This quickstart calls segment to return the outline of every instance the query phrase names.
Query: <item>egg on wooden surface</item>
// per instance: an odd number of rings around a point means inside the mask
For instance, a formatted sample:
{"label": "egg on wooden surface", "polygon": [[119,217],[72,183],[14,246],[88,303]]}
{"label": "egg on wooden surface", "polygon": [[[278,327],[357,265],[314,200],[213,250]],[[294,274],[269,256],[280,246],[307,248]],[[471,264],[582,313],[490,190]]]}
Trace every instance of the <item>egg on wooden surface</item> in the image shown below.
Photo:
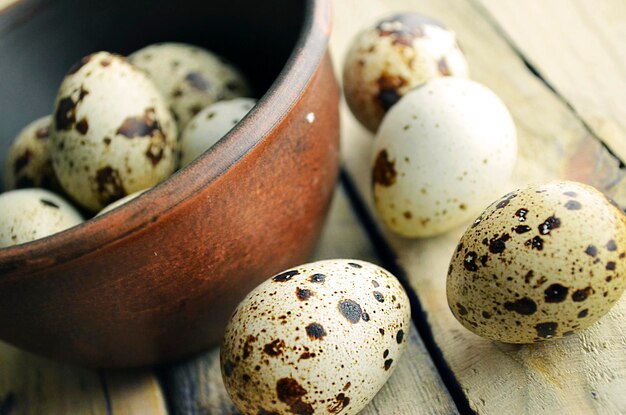
{"label": "egg on wooden surface", "polygon": [[377,25],[361,32],[354,40],[348,53],[344,67],[343,82],[346,100],[355,117],[369,130],[375,132],[378,128],[386,112],[405,94],[413,88],[432,78],[446,76],[468,77],[468,68],[466,60],[457,43],[455,34],[440,23],[432,18],[414,13],[400,13],[381,20]]}
{"label": "egg on wooden surface", "polygon": [[220,57],[205,49],[187,44],[177,43],[158,43],[138,50],[129,56],[129,60],[148,74],[162,93],[178,122],[179,130],[183,130],[189,121],[206,106],[218,101],[249,95],[250,89],[247,82],[237,68]]}
{"label": "egg on wooden surface", "polygon": [[509,193],[488,207],[465,232],[452,258],[447,278],[447,296],[449,305],[456,318],[467,328],[477,334],[491,339],[509,343],[528,343],[563,337],[588,327],[606,313],[619,299],[626,286],[626,216],[614,202],[592,187],[574,182],[554,182],[543,185],[532,186]]}
{"label": "egg on wooden surface", "polygon": [[154,185],[166,178],[174,171],[176,161],[177,131],[175,123],[160,93],[144,73],[127,62],[123,57],[105,52],[98,52],[84,58],[72,68],[62,83],[54,106],[54,119],[51,130],[50,152],[55,173],[64,190],[78,203],[95,212],[109,204],[131,193]]}
{"label": "egg on wooden surface", "polygon": [[372,399],[394,370],[405,347],[410,321],[410,305],[405,292],[395,277],[380,267],[359,260],[327,260],[295,267],[279,274],[262,283],[241,302],[232,316],[227,328],[221,351],[222,374],[228,392],[239,409],[246,414],[270,413],[345,414],[356,414]]}
{"label": "egg on wooden surface", "polygon": [[83,222],[82,217],[76,209],[58,195],[43,189],[19,189],[0,194],[0,248],[7,247],[32,241],[60,232]]}
{"label": "egg on wooden surface", "polygon": [[48,146],[51,120],[51,116],[44,116],[32,122],[22,129],[13,141],[5,159],[4,178],[4,186],[5,190],[24,188],[45,188],[57,191],[61,188],[53,171]]}
{"label": "egg on wooden surface", "polygon": [[487,206],[507,183],[513,170],[517,154],[517,141],[514,123],[505,105],[491,90],[476,82],[459,78],[446,77],[430,80],[407,94],[388,112],[378,132],[373,146],[372,175],[373,196],[377,212],[386,225],[397,234],[407,237],[427,237],[445,232],[470,220]]}
{"label": "egg on wooden surface", "polygon": [[257,100],[250,98],[236,98],[231,100],[217,102],[205,108],[191,120],[181,135],[180,142],[180,147],[181,167],[186,166],[215,144],[246,116],[249,111],[255,106]]}

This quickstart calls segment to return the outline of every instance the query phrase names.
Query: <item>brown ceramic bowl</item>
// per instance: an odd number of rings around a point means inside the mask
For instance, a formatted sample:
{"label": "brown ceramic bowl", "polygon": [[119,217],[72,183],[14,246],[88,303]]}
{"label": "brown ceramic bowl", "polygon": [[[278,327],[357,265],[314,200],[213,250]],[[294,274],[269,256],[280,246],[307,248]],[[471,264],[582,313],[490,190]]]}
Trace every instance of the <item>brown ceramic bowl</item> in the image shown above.
{"label": "brown ceramic bowl", "polygon": [[195,162],[125,206],[62,233],[27,244],[0,250],[0,339],[36,353],[89,366],[138,366],[169,360],[195,352],[219,341],[228,315],[249,290],[274,273],[306,260],[318,237],[332,195],[338,171],[338,91],[327,52],[330,14],[329,0],[230,0],[226,1],[112,0],[105,2],[70,0],[23,0],[0,14],[0,150],[4,155],[12,138],[28,121],[50,112],[55,92],[66,70],[79,58],[98,49],[125,54],[156,41],[182,41],[204,46],[233,60],[246,73],[262,97],[256,108],[228,135]]}

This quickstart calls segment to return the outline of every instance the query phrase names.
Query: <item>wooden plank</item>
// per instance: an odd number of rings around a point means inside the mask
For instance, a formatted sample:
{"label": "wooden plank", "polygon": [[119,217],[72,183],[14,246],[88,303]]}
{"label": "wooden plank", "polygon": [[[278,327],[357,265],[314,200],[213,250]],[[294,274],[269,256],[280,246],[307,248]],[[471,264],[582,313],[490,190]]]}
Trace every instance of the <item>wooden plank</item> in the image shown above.
{"label": "wooden plank", "polygon": [[147,414],[166,415],[167,411],[160,387],[151,371],[125,372],[106,371],[107,373],[70,366],[27,353],[4,343],[0,343],[0,415],[61,414],[92,415],[119,414]]}
{"label": "wooden plank", "polygon": [[13,5],[17,3],[20,0],[0,0],[0,11]]}
{"label": "wooden plank", "polygon": [[623,43],[626,38],[626,2],[617,0],[556,0],[552,1],[532,0],[521,2],[514,0],[474,0],[485,8],[487,13],[519,51],[538,71],[545,80],[569,103],[595,134],[611,148],[622,160],[626,159],[626,77],[626,48]]}
{"label": "wooden plank", "polygon": [[67,413],[84,414],[107,414],[107,400],[98,373],[94,371],[73,368],[23,352],[11,346],[0,342],[0,414],[8,414],[12,415],[23,414],[63,414]]}
{"label": "wooden plank", "polygon": [[[622,300],[602,321],[582,333],[563,340],[531,346],[506,345],[482,339],[463,328],[449,311],[445,294],[445,283],[448,263],[464,227],[434,238],[419,240],[402,239],[390,234],[380,225],[380,230],[417,295],[432,331],[434,340],[474,411],[483,414],[626,413],[626,335],[622,328],[626,323],[626,299]],[[517,54],[473,4],[466,0],[342,0],[334,3],[338,29],[333,42],[336,64],[340,66],[348,41],[361,25],[392,10],[414,10],[436,17],[455,30],[468,58],[472,77],[495,91],[511,110],[518,128],[520,155],[511,188],[530,181],[543,181],[566,177],[590,183],[604,190],[626,206],[624,171],[619,168],[619,164],[559,97],[531,73]],[[369,165],[372,137],[357,124],[344,108],[343,129],[343,156],[350,176],[372,213]],[[524,22],[532,29],[533,20]],[[586,83],[582,82],[576,86],[585,89]]]}
{"label": "wooden plank", "polygon": [[108,370],[103,372],[103,379],[107,389],[110,407],[110,413],[114,415],[127,415],[160,414],[166,415],[168,413],[162,390],[158,381],[153,371],[149,369],[144,369],[140,370],[122,370],[116,371]]}
{"label": "wooden plank", "polygon": [[[361,412],[366,415],[389,414],[453,414],[457,412],[453,402],[438,375],[414,326],[413,325],[407,349],[399,366],[387,383],[370,404]],[[167,372],[166,388],[171,396],[172,408],[175,414],[204,415],[221,415],[238,413],[227,393],[221,379],[219,357],[219,349],[215,349],[188,361],[171,367]],[[357,258],[374,262],[378,262],[373,252],[371,244],[354,216],[354,213],[343,191],[337,191],[327,224],[323,232],[314,260],[340,257],[349,258]]]}

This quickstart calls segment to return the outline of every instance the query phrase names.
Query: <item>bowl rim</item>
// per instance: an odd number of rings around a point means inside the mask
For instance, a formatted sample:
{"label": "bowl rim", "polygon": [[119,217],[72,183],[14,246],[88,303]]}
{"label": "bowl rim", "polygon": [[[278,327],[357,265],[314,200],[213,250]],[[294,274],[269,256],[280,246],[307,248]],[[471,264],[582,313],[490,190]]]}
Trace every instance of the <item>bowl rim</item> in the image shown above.
{"label": "bowl rim", "polygon": [[[94,217],[76,226],[55,234],[26,243],[0,249],[0,280],[6,280],[8,272],[14,277],[27,276],[50,266],[62,264],[140,232],[158,221],[160,217],[170,212],[218,180],[258,145],[262,143],[276,126],[284,120],[305,92],[326,51],[330,34],[331,18],[330,0],[306,0],[303,24],[294,47],[285,65],[266,93],[259,99],[256,106],[227,134],[211,148],[190,164],[180,169],[168,178],[129,202],[100,216]],[[19,4],[8,9],[13,11]]]}

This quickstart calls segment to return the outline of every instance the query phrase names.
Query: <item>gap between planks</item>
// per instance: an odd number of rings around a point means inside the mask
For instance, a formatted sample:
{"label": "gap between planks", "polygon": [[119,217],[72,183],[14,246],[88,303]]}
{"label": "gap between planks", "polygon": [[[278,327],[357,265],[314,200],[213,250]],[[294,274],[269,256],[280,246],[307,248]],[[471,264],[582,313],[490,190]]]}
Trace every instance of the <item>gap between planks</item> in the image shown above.
{"label": "gap between planks", "polygon": [[[626,411],[626,400],[623,395],[626,367],[624,348],[626,341],[620,327],[626,319],[626,301],[622,300],[601,322],[572,338],[530,347],[493,343],[477,337],[463,328],[449,312],[445,298],[445,276],[450,256],[463,230],[459,228],[445,235],[420,241],[410,241],[395,237],[379,227],[383,234],[386,247],[394,252],[411,285],[416,291],[435,341],[474,411],[487,414],[514,413],[551,413],[565,411],[572,413],[622,413]],[[373,0],[345,0],[335,3],[336,13],[342,35],[334,38],[335,63],[340,66],[347,42],[360,26],[389,11],[409,9],[423,12],[441,20],[456,31],[468,57],[473,78],[492,88],[505,102],[515,117],[520,139],[520,159],[516,168],[514,188],[530,181],[538,182],[564,177],[586,182],[606,191],[619,202],[626,203],[624,175],[620,161],[613,157],[563,101],[533,75],[517,54],[473,4],[465,0],[389,0],[385,2]],[[372,137],[349,116],[343,116],[344,158],[351,178],[371,211],[368,162]],[[515,3],[520,8],[525,3]]]}
{"label": "gap between planks", "polygon": [[622,1],[600,0],[555,0],[548,2],[537,0],[527,0],[521,8],[518,2],[510,0],[471,0],[521,55],[535,68],[547,84],[551,86],[593,133],[620,159],[626,159],[626,122],[624,118],[626,111],[626,49],[623,45],[623,40],[626,35],[626,4]]}

